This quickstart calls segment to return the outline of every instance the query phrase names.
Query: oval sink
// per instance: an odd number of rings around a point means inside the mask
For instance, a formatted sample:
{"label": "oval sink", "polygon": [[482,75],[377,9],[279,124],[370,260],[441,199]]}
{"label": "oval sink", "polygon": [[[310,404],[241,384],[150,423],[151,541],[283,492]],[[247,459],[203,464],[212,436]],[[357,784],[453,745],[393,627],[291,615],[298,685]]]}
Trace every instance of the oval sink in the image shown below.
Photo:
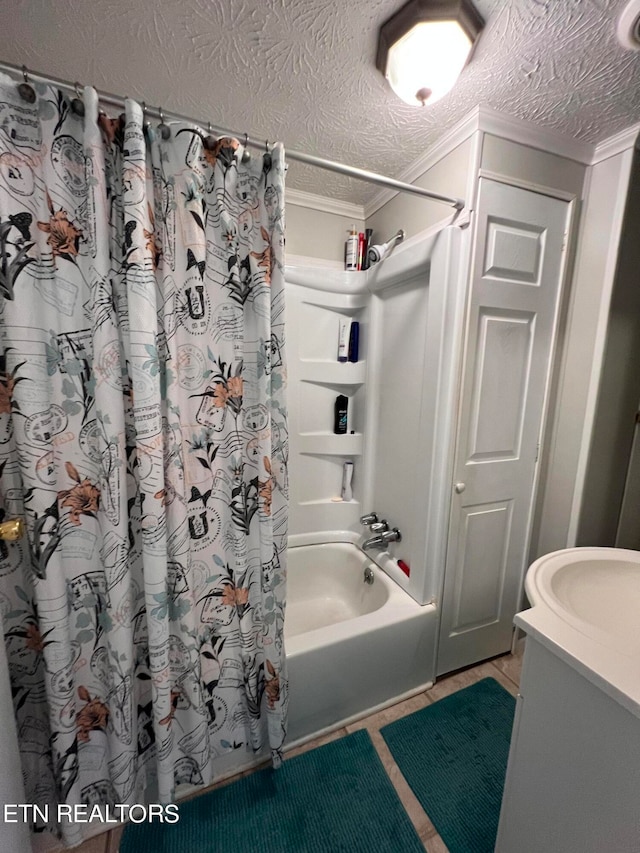
{"label": "oval sink", "polygon": [[543,603],[563,619],[582,632],[608,645],[627,650],[640,646],[640,552],[613,548],[575,548],[552,553],[537,560],[528,571],[524,587],[532,605]]}

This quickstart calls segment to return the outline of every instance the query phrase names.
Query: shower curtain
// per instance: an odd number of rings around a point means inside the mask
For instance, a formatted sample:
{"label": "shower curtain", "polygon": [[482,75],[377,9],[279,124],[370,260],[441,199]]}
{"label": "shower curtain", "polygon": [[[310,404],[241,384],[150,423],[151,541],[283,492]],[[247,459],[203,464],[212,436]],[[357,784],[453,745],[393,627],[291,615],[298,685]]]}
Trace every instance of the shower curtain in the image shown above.
{"label": "shower curtain", "polygon": [[[52,808],[58,802],[108,805],[171,801],[179,784],[201,785],[266,749],[277,765],[285,732],[287,689],[283,644],[287,515],[287,435],[283,344],[284,156],[281,146],[249,159],[237,139],[212,137],[191,125],[149,126],[140,105],[128,99],[124,115],[110,119],[100,112],[95,90],[83,90],[84,118],[61,91],[37,83],[35,104],[21,99],[14,82],[0,77],[0,518],[25,517],[28,533],[22,541],[0,543],[0,602],[27,801]],[[63,827],[66,844],[81,840],[77,826]],[[52,828],[40,819],[34,829]]]}

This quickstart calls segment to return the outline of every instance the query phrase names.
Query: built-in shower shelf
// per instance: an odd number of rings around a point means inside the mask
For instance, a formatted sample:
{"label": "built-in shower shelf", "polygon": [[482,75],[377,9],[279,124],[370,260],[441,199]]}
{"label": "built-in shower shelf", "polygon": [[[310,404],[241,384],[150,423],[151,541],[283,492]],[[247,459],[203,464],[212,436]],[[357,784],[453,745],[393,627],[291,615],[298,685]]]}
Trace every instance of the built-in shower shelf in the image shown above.
{"label": "built-in shower shelf", "polygon": [[307,432],[298,434],[299,452],[308,455],[328,455],[351,456],[361,455],[363,450],[363,437],[361,433],[337,435],[329,432]]}
{"label": "built-in shower shelf", "polygon": [[300,377],[302,381],[316,383],[336,385],[359,385],[364,383],[366,372],[366,361],[350,362],[343,363],[333,360],[301,360],[300,365]]}

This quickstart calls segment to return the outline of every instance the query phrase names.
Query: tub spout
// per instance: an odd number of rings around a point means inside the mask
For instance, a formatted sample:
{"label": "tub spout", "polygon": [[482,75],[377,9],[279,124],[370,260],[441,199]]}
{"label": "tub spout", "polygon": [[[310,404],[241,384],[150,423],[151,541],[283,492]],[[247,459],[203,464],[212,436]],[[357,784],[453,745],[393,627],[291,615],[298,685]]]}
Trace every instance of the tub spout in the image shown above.
{"label": "tub spout", "polygon": [[370,548],[385,548],[388,543],[401,541],[401,534],[397,527],[390,530],[386,530],[379,534],[364,541],[362,546],[363,550]]}

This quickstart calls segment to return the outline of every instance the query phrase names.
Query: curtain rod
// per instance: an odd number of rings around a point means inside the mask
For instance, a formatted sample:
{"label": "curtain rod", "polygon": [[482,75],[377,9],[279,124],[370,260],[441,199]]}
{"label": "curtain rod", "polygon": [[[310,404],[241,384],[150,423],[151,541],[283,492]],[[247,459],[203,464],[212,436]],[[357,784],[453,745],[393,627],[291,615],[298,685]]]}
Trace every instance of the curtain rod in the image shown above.
{"label": "curtain rod", "polygon": [[[465,205],[464,200],[439,194],[411,184],[374,172],[290,149],[285,148],[285,155],[288,159],[364,181],[447,204],[458,210],[462,210]],[[32,78],[75,93],[80,85],[48,75],[44,75],[10,63],[0,62],[0,70],[11,75],[19,75],[26,83]],[[166,119],[198,125],[200,127],[208,127],[210,122],[201,122],[172,111],[165,111],[158,108],[145,106],[146,115],[161,119]],[[245,144],[260,148],[267,143],[258,142],[247,134],[235,132],[213,125],[214,129],[223,135],[245,140]],[[122,108],[124,104],[124,98],[107,92],[96,90],[100,101]]]}

